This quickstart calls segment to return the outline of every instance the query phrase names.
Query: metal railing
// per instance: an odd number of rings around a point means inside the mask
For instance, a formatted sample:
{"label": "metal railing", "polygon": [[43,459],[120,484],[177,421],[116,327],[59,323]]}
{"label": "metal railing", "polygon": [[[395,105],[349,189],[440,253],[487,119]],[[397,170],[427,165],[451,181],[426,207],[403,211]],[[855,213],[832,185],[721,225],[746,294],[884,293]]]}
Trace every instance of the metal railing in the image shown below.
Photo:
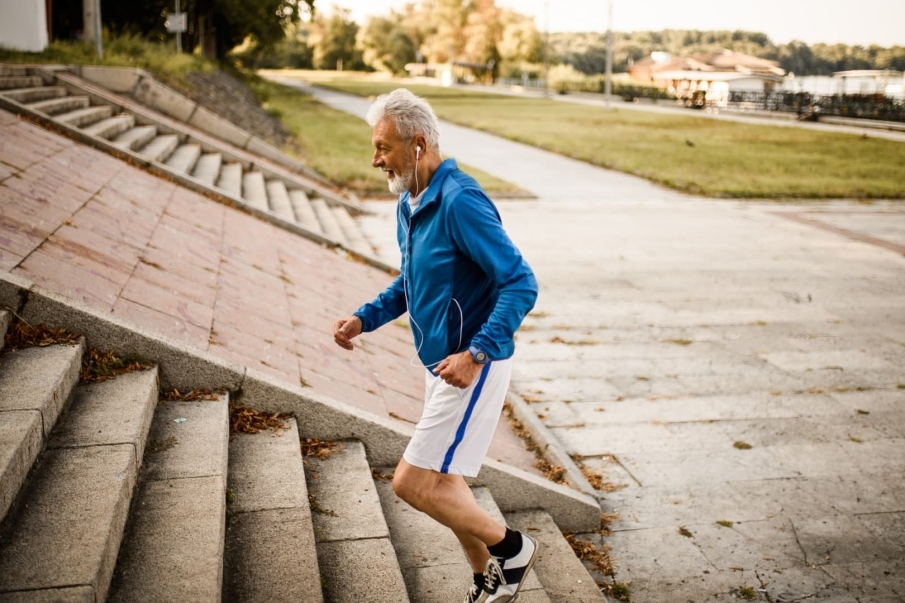
{"label": "metal railing", "polygon": [[905,101],[884,96],[880,94],[853,94],[817,95],[808,93],[774,92],[770,93],[756,92],[730,92],[724,106],[744,110],[758,110],[796,113],[800,119],[815,119],[821,115],[905,122]]}

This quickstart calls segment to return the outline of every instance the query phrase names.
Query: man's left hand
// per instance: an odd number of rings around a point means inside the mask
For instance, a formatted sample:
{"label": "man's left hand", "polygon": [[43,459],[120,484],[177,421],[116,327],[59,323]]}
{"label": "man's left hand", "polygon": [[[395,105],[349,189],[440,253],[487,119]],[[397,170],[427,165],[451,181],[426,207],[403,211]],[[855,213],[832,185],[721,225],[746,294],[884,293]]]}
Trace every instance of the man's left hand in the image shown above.
{"label": "man's left hand", "polygon": [[461,353],[451,355],[444,359],[437,367],[438,375],[447,383],[455,387],[462,389],[467,388],[475,379],[484,366],[475,362],[471,353],[467,350]]}

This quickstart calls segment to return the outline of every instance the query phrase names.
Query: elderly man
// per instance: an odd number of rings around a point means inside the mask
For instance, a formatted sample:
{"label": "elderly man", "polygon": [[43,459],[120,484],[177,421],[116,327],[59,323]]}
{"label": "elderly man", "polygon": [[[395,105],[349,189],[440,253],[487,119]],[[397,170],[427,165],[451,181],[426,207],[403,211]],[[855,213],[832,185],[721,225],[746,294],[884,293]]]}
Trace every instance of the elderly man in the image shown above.
{"label": "elderly man", "polygon": [[346,350],[353,350],[353,337],[376,329],[408,312],[416,350],[411,362],[425,368],[426,390],[422,416],[395,472],[392,488],[404,501],[452,530],[463,546],[474,570],[474,582],[465,598],[466,603],[513,601],[537,555],[537,542],[492,520],[477,504],[463,476],[477,476],[497,425],[511,377],[514,333],[536,301],[537,283],[531,270],[502,227],[497,209],[474,179],[459,170],[454,160],[440,157],[438,120],[427,101],[402,88],[375,100],[366,118],[373,129],[373,166],[385,171],[390,191],[399,195],[397,233],[402,258],[401,275],[375,299],[334,324],[334,341]]}

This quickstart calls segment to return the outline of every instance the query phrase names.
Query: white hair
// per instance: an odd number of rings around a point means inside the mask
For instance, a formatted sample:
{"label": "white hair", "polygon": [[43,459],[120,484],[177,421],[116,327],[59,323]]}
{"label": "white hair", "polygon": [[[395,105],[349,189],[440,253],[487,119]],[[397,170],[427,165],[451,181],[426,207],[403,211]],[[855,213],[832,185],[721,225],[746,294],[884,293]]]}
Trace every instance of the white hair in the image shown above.
{"label": "white hair", "polygon": [[376,99],[369,109],[366,117],[367,121],[372,128],[385,117],[392,119],[395,124],[399,138],[405,142],[411,141],[418,133],[425,137],[428,147],[438,151],[440,130],[437,117],[427,100],[417,96],[407,89],[399,88],[387,94],[381,95]]}

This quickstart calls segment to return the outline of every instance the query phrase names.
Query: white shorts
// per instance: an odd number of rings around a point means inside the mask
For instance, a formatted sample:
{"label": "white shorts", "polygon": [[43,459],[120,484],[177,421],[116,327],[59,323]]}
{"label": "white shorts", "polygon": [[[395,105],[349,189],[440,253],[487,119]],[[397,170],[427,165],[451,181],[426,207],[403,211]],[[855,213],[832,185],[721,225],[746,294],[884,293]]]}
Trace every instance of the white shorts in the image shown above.
{"label": "white shorts", "polygon": [[477,475],[488,450],[502,411],[512,374],[512,358],[488,362],[475,380],[468,388],[460,389],[450,385],[426,370],[426,387],[424,409],[413,436],[402,457],[411,465],[445,474],[454,474],[472,477]]}

